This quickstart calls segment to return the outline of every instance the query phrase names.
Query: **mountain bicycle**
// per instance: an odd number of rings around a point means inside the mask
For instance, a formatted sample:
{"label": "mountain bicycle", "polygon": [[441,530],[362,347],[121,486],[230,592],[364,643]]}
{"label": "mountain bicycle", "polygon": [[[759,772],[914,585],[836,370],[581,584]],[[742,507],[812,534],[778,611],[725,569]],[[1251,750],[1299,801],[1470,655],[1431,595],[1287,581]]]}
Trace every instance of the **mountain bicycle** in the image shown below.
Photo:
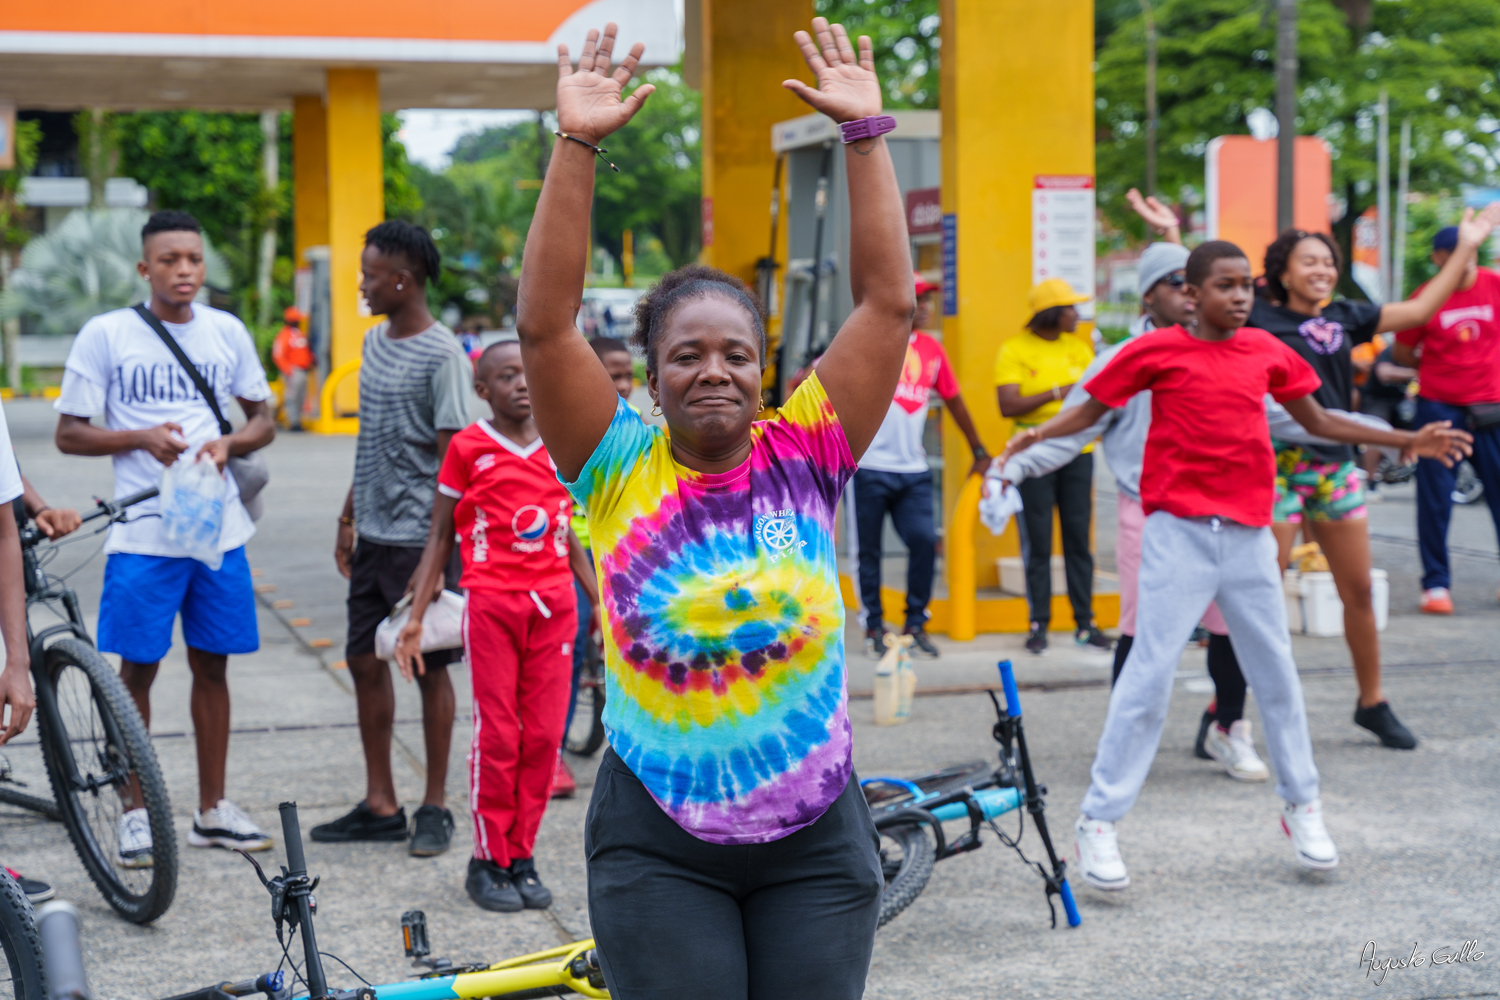
{"label": "mountain bicycle", "polygon": [[0,866],[0,951],[5,959],[0,968],[0,1000],[45,1000],[46,995],[42,953],[30,902],[14,879]]}
{"label": "mountain bicycle", "polygon": [[[177,846],[166,785],[144,723],[126,685],[93,646],[77,595],[62,578],[49,575],[45,569],[66,542],[41,545],[47,537],[32,523],[20,532],[28,614],[28,635],[40,746],[54,798],[49,800],[9,787],[23,787],[0,758],[0,802],[21,806],[62,821],[87,872],[109,905],[130,922],[148,924],[166,911],[174,898],[177,876]],[[151,852],[121,851],[120,833],[126,811],[143,807],[151,832]],[[116,500],[98,501],[97,509],[82,518],[85,523],[103,518],[104,523],[93,535],[124,519],[129,508],[158,495],[156,487]],[[49,612],[57,621],[47,624]]]}
{"label": "mountain bicycle", "polygon": [[[1053,928],[1058,920],[1051,897],[1060,895],[1069,927],[1082,923],[1066,875],[1066,864],[1055,851],[1044,815],[1046,787],[1036,782],[1024,732],[1019,694],[1009,659],[998,664],[1006,703],[1003,709],[992,690],[989,695],[998,717],[991,734],[999,747],[999,765],[973,762],[909,778],[875,777],[860,781],[881,839],[880,857],[887,884],[880,900],[879,925],[883,926],[907,908],[925,889],[936,863],[981,847],[981,828],[986,826],[1042,877]],[[1024,828],[1024,814],[1013,838],[996,825],[996,817],[1023,807],[1031,816],[1051,868],[1028,858],[1019,846]],[[942,824],[967,820],[969,829],[950,842]]]}
{"label": "mountain bicycle", "polygon": [[[314,927],[318,878],[308,875],[296,802],[282,802],[279,807],[287,862],[280,874],[269,878],[250,854],[238,851],[251,863],[272,899],[272,919],[283,959],[276,969],[239,981],[220,982],[178,995],[170,1000],[217,1000],[263,994],[272,1000],[290,1000],[294,997],[324,1000],[462,1000],[467,997],[518,1000],[579,994],[591,998],[608,998],[593,941],[585,940],[493,963],[459,964],[432,957],[424,914],[411,910],[401,917],[404,952],[421,971],[410,981],[388,984],[371,984],[336,956],[319,948]],[[65,903],[49,903],[43,907],[37,920],[52,997],[85,1000],[91,997],[82,961],[77,910]],[[347,990],[330,988],[322,958],[334,958],[361,982],[360,986]],[[301,937],[303,962],[293,962],[285,932]]]}

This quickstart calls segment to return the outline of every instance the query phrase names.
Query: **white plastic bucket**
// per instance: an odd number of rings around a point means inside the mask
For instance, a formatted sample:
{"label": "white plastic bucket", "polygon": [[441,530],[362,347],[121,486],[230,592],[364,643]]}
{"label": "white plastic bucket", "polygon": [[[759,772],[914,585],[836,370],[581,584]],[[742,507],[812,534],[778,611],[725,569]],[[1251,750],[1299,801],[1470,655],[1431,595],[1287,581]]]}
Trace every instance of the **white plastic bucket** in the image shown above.
{"label": "white plastic bucket", "polygon": [[[1326,571],[1301,573],[1289,569],[1284,579],[1289,625],[1293,633],[1316,637],[1338,637],[1344,635],[1343,608],[1331,573]],[[1376,568],[1371,570],[1372,603],[1378,631],[1384,631],[1388,623],[1389,611],[1389,580],[1386,570]]]}

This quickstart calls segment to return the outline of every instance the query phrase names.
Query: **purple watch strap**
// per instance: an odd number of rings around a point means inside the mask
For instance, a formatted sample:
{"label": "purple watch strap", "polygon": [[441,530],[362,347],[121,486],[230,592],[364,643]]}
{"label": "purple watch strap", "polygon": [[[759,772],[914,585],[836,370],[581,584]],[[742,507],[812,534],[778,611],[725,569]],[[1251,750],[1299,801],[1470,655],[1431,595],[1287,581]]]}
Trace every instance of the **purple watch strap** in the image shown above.
{"label": "purple watch strap", "polygon": [[896,120],[891,115],[876,115],[844,123],[839,126],[842,134],[842,143],[847,144],[874,137],[892,131],[896,128]]}

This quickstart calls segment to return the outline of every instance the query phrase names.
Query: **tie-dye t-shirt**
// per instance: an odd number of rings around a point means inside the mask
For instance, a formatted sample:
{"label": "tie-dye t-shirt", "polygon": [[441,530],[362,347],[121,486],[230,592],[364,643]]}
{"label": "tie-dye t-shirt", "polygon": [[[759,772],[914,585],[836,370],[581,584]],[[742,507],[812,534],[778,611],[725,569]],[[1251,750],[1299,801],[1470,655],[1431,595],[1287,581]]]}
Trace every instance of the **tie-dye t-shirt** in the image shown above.
{"label": "tie-dye t-shirt", "polygon": [[723,845],[772,842],[814,822],[844,790],[851,775],[851,734],[847,716],[843,632],[845,618],[835,559],[833,528],[837,500],[855,467],[843,430],[815,374],[807,379],[774,418],[753,424],[751,455],[735,470],[708,475],[675,463],[667,436],[621,401],[605,437],[570,489],[587,511],[603,606],[607,693],[604,721],[613,748],[670,816],[698,839]]}

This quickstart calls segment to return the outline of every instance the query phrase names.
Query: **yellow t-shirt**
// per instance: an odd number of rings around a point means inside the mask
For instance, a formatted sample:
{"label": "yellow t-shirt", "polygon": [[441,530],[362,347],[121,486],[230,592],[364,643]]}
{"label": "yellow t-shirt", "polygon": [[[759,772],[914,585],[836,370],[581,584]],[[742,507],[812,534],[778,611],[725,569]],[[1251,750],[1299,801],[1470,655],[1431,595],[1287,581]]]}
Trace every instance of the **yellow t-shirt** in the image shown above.
{"label": "yellow t-shirt", "polygon": [[[995,371],[995,385],[1018,384],[1021,395],[1026,396],[1049,391],[1055,386],[1061,388],[1076,383],[1095,356],[1090,344],[1075,335],[1062,332],[1055,341],[1045,340],[1027,329],[1004,342],[997,356]],[[1053,400],[1015,420],[1017,426],[1028,427],[1039,425],[1057,414],[1062,407],[1062,400]]]}

